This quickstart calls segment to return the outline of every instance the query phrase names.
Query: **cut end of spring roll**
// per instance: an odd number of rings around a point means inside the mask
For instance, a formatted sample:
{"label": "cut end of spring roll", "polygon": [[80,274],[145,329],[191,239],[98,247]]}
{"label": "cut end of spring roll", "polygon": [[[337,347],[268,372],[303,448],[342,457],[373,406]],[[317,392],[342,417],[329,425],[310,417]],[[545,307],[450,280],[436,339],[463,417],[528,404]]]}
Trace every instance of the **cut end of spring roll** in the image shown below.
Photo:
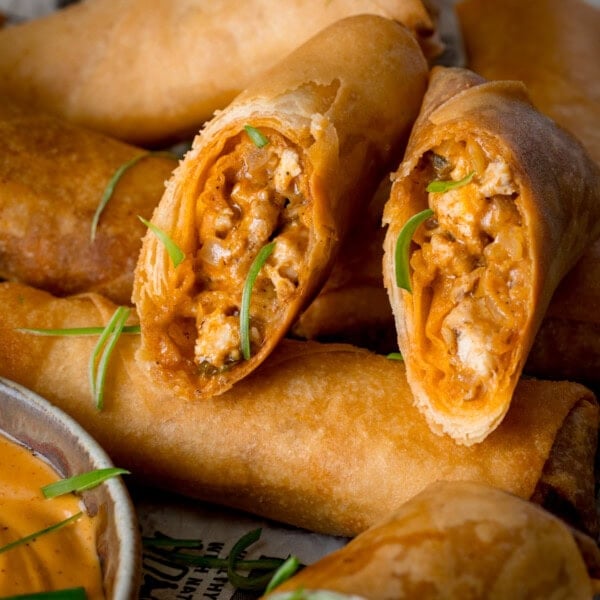
{"label": "cut end of spring roll", "polygon": [[153,218],[153,223],[171,237],[186,255],[182,263],[175,268],[163,244],[150,231],[145,238],[136,273],[134,294],[142,329],[141,357],[155,374],[179,394],[206,397],[222,392],[262,362],[323,284],[348,229],[366,205],[396,152],[404,146],[425,90],[427,64],[411,32],[393,21],[372,15],[347,18],[329,27],[293,53],[242,94],[203,129],[172,178]]}
{"label": "cut end of spring roll", "polygon": [[[385,242],[384,274],[397,325],[399,345],[406,362],[408,376],[416,401],[434,428],[465,444],[480,442],[499,424],[509,407],[512,394],[553,291],[597,233],[600,174],[579,143],[532,107],[522,85],[514,82],[487,82],[467,71],[435,69],[420,117],[413,131],[405,159],[397,173],[383,220],[389,225]],[[398,237],[408,219],[427,209],[432,212],[414,231],[405,256],[397,251]],[[407,271],[412,290],[402,289],[396,275],[402,267]]]}

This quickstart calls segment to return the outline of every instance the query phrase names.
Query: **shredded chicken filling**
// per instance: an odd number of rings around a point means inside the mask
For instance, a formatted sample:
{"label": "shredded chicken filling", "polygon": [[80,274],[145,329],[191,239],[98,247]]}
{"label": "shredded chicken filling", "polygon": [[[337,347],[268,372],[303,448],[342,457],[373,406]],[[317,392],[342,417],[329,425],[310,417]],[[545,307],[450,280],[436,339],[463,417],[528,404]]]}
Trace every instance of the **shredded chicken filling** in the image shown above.
{"label": "shredded chicken filling", "polygon": [[[196,330],[193,352],[195,364],[206,374],[216,373],[241,359],[239,314],[243,287],[251,264],[262,247],[271,241],[276,241],[273,252],[258,274],[252,289],[250,315],[250,336],[253,353],[263,342],[271,326],[276,326],[280,309],[295,293],[299,284],[299,271],[308,243],[308,229],[306,223],[306,185],[299,151],[287,140],[275,132],[264,129],[269,142],[264,148],[257,147],[244,132],[233,139],[213,166],[197,202],[196,220],[199,237],[199,247],[195,263],[196,285],[191,304]],[[183,335],[179,342],[190,345],[189,335]]]}
{"label": "shredded chicken filling", "polygon": [[[446,143],[436,148],[425,157],[422,174],[426,180],[459,181],[474,171],[473,179],[464,186],[438,193],[429,193],[429,204],[435,214],[414,238],[420,248],[411,255],[411,265],[415,272],[413,286],[417,310],[429,315],[423,334],[431,384],[442,388],[448,398],[478,399],[492,383],[499,370],[508,360],[526,317],[527,284],[530,270],[522,216],[517,205],[518,189],[508,164],[496,158],[490,159],[476,141],[470,140],[466,142]],[[447,377],[450,372],[456,373],[458,377]]]}

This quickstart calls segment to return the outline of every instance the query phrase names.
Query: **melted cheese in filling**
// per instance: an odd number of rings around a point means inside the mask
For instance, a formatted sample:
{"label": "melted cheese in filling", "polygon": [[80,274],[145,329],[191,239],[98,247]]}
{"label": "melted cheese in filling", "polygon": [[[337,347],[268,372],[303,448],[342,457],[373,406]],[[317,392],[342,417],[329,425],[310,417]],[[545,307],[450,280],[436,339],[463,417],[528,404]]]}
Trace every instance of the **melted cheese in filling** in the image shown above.
{"label": "melted cheese in filling", "polygon": [[[104,598],[101,570],[96,548],[95,520],[84,512],[83,517],[61,529],[43,535],[24,545],[20,545],[0,554],[0,595],[5,596],[80,587],[85,587],[88,600],[99,600]],[[51,467],[24,447],[0,435],[0,547],[55,524],[83,510],[78,498],[72,494],[50,499],[43,498],[40,487],[60,479]]]}
{"label": "melted cheese in filling", "polygon": [[199,248],[195,265],[196,283],[190,317],[195,320],[194,336],[190,330],[179,339],[193,340],[193,359],[202,373],[211,374],[241,360],[239,315],[242,292],[251,264],[262,247],[271,241],[275,241],[274,251],[260,271],[252,289],[250,315],[250,334],[253,354],[267,336],[270,327],[276,327],[281,308],[295,295],[299,284],[300,270],[308,244],[308,228],[306,222],[306,186],[299,151],[276,132],[264,129],[269,142],[264,148],[257,148],[245,133],[236,137],[215,163],[197,200],[197,227],[199,234]]}
{"label": "melted cheese in filling", "polygon": [[527,283],[531,267],[528,258],[522,219],[518,206],[518,188],[508,165],[501,160],[488,158],[477,143],[471,140],[466,143],[447,143],[434,149],[421,175],[425,180],[424,185],[433,180],[460,180],[474,171],[473,179],[463,186],[440,193],[430,193],[428,201],[435,214],[414,238],[420,248],[411,255],[411,265],[414,270],[414,297],[422,322],[426,319],[421,341],[427,366],[423,367],[430,385],[437,386],[446,398],[473,400],[479,399],[509,359],[511,349],[518,338],[526,316]]}

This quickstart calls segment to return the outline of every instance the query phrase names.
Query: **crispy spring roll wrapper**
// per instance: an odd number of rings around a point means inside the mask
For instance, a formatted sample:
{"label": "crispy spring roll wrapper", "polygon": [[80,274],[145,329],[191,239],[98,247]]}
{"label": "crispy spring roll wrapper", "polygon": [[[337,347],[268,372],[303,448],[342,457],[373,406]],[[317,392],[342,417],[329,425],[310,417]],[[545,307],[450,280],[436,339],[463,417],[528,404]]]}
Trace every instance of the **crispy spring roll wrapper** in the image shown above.
{"label": "crispy spring roll wrapper", "polygon": [[150,218],[164,191],[164,183],[176,165],[173,159],[155,156],[145,157],[127,171],[116,185],[113,194],[99,220],[95,240],[91,241],[92,220],[106,188],[117,169],[146,151],[50,116],[23,110],[5,101],[0,101],[0,258],[0,278],[24,282],[59,295],[67,295],[83,291],[97,291],[122,304],[130,304],[134,269],[146,228],[137,217]]}
{"label": "crispy spring roll wrapper", "polygon": [[[580,143],[530,104],[522,84],[515,82],[488,82],[466,69],[433,69],[430,86],[403,161],[396,174],[390,197],[384,211],[384,221],[389,225],[384,244],[384,276],[396,322],[399,347],[406,360],[407,375],[417,403],[435,431],[446,433],[464,445],[479,442],[498,426],[507,411],[530,348],[556,286],[598,234],[600,223],[600,170]],[[400,231],[409,218],[430,207],[434,215],[416,230],[409,250],[411,293],[397,286],[395,274],[395,245]],[[470,182],[442,193],[426,192],[427,185],[434,180],[459,181],[473,172]]]}
{"label": "crispy spring roll wrapper", "polygon": [[[142,335],[141,357],[155,376],[178,394],[206,397],[223,392],[262,362],[324,283],[349,226],[361,215],[392,158],[405,143],[426,86],[427,64],[411,33],[401,25],[378,16],[362,15],[335,23],[287,57],[213,119],[199,135],[169,182],[152,222],[168,234],[185,253],[185,260],[175,268],[164,244],[151,231],[145,236],[134,280],[134,299],[140,316]],[[271,241],[275,247],[252,285],[250,309],[250,359],[242,359],[240,315],[244,285],[257,254]],[[250,125],[269,141],[259,148],[244,129]]]}
{"label": "crispy spring roll wrapper", "polygon": [[391,184],[388,174],[382,182],[360,221],[353,226],[340,250],[329,277],[316,298],[299,317],[290,332],[296,337],[327,342],[338,342],[351,343],[382,353],[392,352],[398,348],[393,315],[383,280],[381,269],[385,231],[381,224],[383,207],[389,196]]}
{"label": "crispy spring roll wrapper", "polygon": [[305,568],[264,597],[279,600],[294,598],[285,592],[303,591],[302,598],[310,598],[312,591],[329,591],[369,600],[408,599],[504,599],[513,597],[543,600],[550,597],[589,600],[598,586],[592,579],[586,559],[569,527],[550,513],[523,499],[495,488],[472,482],[440,482],[431,485],[407,502],[384,521],[357,536],[345,546]]}
{"label": "crispy spring roll wrapper", "polygon": [[519,0],[502,0],[491,2],[484,0],[461,0],[456,8],[462,30],[469,68],[490,80],[519,80],[524,82],[535,106],[579,138],[596,161],[600,164],[600,60],[600,9],[583,0],[532,0],[524,3]]}
{"label": "crispy spring roll wrapper", "polygon": [[225,394],[199,402],[179,398],[151,379],[135,359],[140,336],[122,335],[109,362],[102,412],[97,410],[91,397],[87,375],[88,359],[97,340],[93,337],[43,337],[21,332],[17,328],[57,328],[100,325],[108,322],[116,307],[101,296],[92,294],[62,299],[16,283],[0,283],[0,375],[31,388],[73,416],[102,444],[119,466],[129,468],[138,478],[173,491],[249,511],[282,522],[333,535],[354,535],[381,520],[430,483],[440,479],[465,479],[484,482],[556,507],[575,527],[596,531],[593,467],[597,439],[598,407],[594,394],[579,384],[525,380],[518,385],[511,410],[501,426],[478,446],[469,448],[455,444],[449,437],[435,436],[413,404],[403,364],[349,345],[284,341],[259,370]]}
{"label": "crispy spring roll wrapper", "polygon": [[154,0],[150,11],[145,0],[88,0],[47,16],[0,31],[0,93],[35,108],[49,111],[73,121],[136,144],[153,145],[178,137],[191,138],[216,109],[222,109],[263,72],[319,31],[343,18],[366,13],[379,15],[406,25],[420,42],[425,52],[433,56],[442,50],[432,21],[420,0],[330,0],[317,6],[304,0],[253,0],[241,3],[236,0],[224,0],[210,4],[203,0]]}

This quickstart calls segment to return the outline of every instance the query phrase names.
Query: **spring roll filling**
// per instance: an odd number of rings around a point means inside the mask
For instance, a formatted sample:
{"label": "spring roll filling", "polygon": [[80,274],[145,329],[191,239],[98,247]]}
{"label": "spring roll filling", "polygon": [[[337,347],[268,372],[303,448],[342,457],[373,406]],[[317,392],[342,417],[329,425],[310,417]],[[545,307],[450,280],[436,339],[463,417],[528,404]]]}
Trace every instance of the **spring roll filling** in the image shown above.
{"label": "spring roll filling", "polygon": [[414,239],[418,247],[411,255],[416,328],[420,346],[423,350],[419,358],[427,384],[441,390],[441,396],[451,402],[461,399],[472,401],[482,398],[497,381],[498,373],[508,364],[526,319],[527,289],[531,268],[522,217],[519,207],[519,191],[509,165],[497,157],[490,157],[474,138],[458,142],[444,142],[425,155],[417,170],[417,189],[424,190],[430,181],[459,181],[474,171],[470,182],[460,187],[437,193],[429,192],[427,200],[435,215],[417,231]]}
{"label": "spring roll filling", "polygon": [[198,233],[198,249],[195,259],[195,286],[188,301],[189,315],[178,326],[172,339],[177,336],[183,355],[192,356],[200,372],[208,375],[217,373],[242,359],[239,314],[243,287],[253,260],[265,244],[275,240],[274,251],[258,274],[252,289],[250,315],[250,335],[253,355],[280,320],[281,310],[296,293],[300,284],[301,268],[308,245],[307,179],[302,163],[300,150],[275,131],[263,129],[270,143],[259,149],[244,132],[231,139],[211,168],[196,203],[196,225]]}

